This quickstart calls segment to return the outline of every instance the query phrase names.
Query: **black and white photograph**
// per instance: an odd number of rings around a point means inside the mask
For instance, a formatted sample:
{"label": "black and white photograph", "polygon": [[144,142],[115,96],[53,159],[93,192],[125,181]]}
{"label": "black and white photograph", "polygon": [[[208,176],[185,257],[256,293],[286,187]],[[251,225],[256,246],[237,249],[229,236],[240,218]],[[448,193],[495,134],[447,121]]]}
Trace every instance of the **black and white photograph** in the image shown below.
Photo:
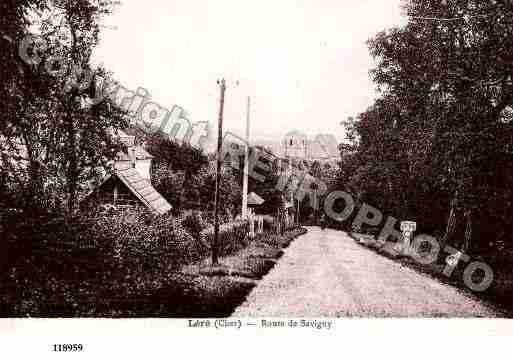
{"label": "black and white photograph", "polygon": [[[334,331],[336,326],[350,328],[361,320],[501,320],[513,318],[513,6],[512,0],[311,0],[253,1],[145,0],[0,0],[0,290],[0,316],[3,320],[105,320],[172,319],[188,330],[297,330]],[[50,352],[86,352],[86,344],[54,342]]]}

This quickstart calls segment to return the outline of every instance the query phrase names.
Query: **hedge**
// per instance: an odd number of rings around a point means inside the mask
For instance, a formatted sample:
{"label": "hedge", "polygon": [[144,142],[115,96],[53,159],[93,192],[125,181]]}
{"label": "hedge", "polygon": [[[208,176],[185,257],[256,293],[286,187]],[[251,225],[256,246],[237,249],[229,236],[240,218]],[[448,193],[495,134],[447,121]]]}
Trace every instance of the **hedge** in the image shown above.
{"label": "hedge", "polygon": [[[242,220],[239,220],[221,225],[220,224],[219,233],[219,255],[229,255],[247,246],[249,242],[248,234],[249,230],[249,225],[248,221]],[[210,251],[214,238],[214,227],[212,226],[200,232],[200,239],[203,245]]]}

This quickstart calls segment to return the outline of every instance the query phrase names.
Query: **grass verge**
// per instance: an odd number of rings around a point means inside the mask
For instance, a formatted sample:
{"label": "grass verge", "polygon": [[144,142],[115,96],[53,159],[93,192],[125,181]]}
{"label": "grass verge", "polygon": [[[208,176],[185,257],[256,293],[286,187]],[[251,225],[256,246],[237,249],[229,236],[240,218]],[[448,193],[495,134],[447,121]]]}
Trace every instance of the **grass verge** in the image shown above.
{"label": "grass verge", "polygon": [[[302,228],[287,232],[283,235],[263,234],[258,236],[245,248],[232,255],[220,258],[219,265],[212,267],[209,258],[183,267],[179,275],[188,278],[187,284],[192,288],[189,292],[194,294],[195,298],[187,299],[184,303],[185,310],[173,313],[172,317],[178,317],[182,314],[186,317],[225,317],[230,315],[244,300],[261,279],[272,269],[283,254],[283,250],[288,247],[295,238],[306,233],[306,229]],[[168,312],[166,315],[172,314]]]}
{"label": "grass verge", "polygon": [[[220,258],[220,265],[213,268],[207,258],[182,267],[171,266],[161,268],[157,271],[148,272],[143,270],[125,275],[116,270],[106,273],[99,271],[96,266],[89,268],[74,261],[69,262],[56,261],[61,257],[51,258],[45,256],[34,258],[21,258],[24,262],[18,267],[24,269],[24,273],[3,273],[8,277],[16,274],[15,279],[0,281],[4,284],[0,289],[0,317],[74,318],[79,317],[100,318],[142,318],[153,317],[174,318],[227,317],[239,306],[261,278],[272,268],[283,254],[283,250],[298,236],[305,233],[306,229],[295,229],[282,235],[262,234],[253,239],[247,241],[236,250]],[[62,277],[51,275],[59,270],[68,274]]]}
{"label": "grass verge", "polygon": [[454,287],[469,296],[496,310],[503,318],[513,318],[513,303],[511,303],[513,292],[512,280],[503,274],[499,273],[489,289],[483,292],[479,293],[471,291],[464,283],[462,266],[458,266],[449,278],[443,272],[446,264],[437,262],[428,265],[419,263],[410,257],[401,255],[394,249],[396,243],[388,242],[384,243],[378,241],[371,235],[350,232],[347,234],[359,244],[389,259],[397,262],[404,266],[429,276],[443,283]]}

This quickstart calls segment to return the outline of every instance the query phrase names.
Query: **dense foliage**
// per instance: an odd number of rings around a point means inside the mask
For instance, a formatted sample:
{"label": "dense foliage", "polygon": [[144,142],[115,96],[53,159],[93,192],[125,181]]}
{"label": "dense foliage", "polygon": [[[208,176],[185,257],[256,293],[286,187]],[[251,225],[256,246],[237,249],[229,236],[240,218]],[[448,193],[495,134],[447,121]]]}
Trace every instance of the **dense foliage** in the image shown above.
{"label": "dense foliage", "polygon": [[[66,209],[70,214],[76,209],[81,191],[87,188],[87,182],[101,176],[109,168],[109,163],[122,148],[110,131],[128,126],[125,113],[113,105],[112,99],[108,97],[94,101],[98,76],[108,77],[106,69],[91,67],[91,54],[98,43],[101,17],[111,12],[115,1],[80,0],[66,1],[49,0],[43,1],[2,2],[2,14],[8,14],[8,22],[1,21],[2,54],[6,61],[2,63],[2,72],[0,108],[4,114],[0,128],[0,163],[2,200],[5,205],[36,209]],[[29,42],[24,57],[18,49],[22,48],[29,34],[39,36],[40,42]]]}
{"label": "dense foliage", "polygon": [[[153,217],[134,213],[117,214],[92,218],[48,216],[33,217],[19,216],[23,213],[11,213],[0,216],[0,244],[1,262],[0,315],[16,316],[35,315],[94,315],[108,308],[117,308],[116,300],[135,306],[135,298],[151,295],[168,286],[175,286],[175,278],[182,266],[205,259],[211,254],[212,228],[208,227],[199,234],[186,228],[189,219],[180,219],[170,216]],[[220,230],[221,248],[222,255],[229,255],[250,244],[247,238],[248,222],[236,222],[222,225]],[[184,295],[178,287],[178,295]]]}
{"label": "dense foliage", "polygon": [[513,3],[505,0],[462,0],[452,1],[430,0],[408,0],[403,5],[409,20],[405,27],[384,31],[369,41],[369,48],[377,64],[371,75],[381,94],[374,105],[354,119],[346,121],[350,141],[343,149],[342,173],[339,183],[352,191],[357,198],[401,219],[414,219],[420,224],[419,231],[438,234],[440,240],[476,254],[494,256],[506,247],[513,247],[509,234],[513,229],[510,213],[513,205],[513,158],[512,147],[513,81]]}

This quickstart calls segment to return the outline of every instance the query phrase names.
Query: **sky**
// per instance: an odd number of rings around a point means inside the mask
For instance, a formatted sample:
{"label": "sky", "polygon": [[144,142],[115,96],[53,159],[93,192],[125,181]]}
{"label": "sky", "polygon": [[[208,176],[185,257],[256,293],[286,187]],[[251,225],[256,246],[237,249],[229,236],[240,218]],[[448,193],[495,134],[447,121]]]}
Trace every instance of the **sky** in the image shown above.
{"label": "sky", "polygon": [[320,133],[334,134],[340,142],[345,137],[340,121],[362,112],[371,105],[377,93],[368,75],[373,63],[365,42],[381,30],[404,24],[399,0],[257,0],[253,1],[205,0],[124,0],[112,15],[107,18],[94,59],[112,71],[115,79],[128,89],[143,87],[149,91],[154,101],[169,109],[176,105],[186,110],[192,122],[208,121],[214,130],[218,119],[220,93],[217,80],[223,78],[227,81],[225,104],[224,130],[244,135],[247,97],[251,96],[251,139],[280,140],[288,131],[297,130],[312,136]]}

